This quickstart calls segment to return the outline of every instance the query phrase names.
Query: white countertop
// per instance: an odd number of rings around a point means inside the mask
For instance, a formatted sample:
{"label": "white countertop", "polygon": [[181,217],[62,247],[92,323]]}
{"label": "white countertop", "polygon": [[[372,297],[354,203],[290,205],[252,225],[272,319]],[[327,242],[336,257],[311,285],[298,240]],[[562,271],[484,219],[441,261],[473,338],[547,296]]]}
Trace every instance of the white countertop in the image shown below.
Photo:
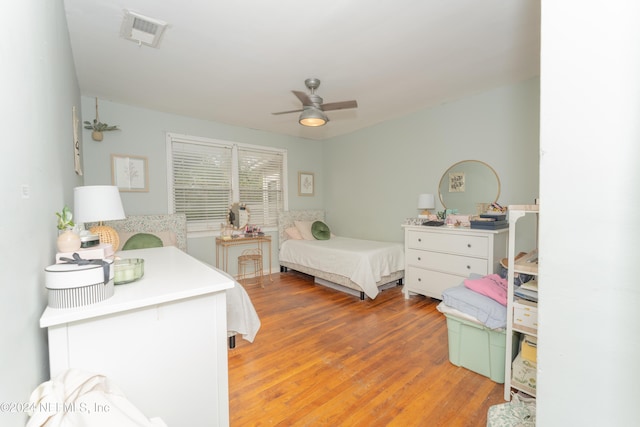
{"label": "white countertop", "polygon": [[165,247],[123,251],[117,253],[118,258],[144,258],[144,275],[142,279],[132,283],[115,286],[114,296],[95,304],[71,309],[58,309],[47,307],[40,319],[40,327],[47,327],[149,306],[186,298],[218,292],[233,287],[233,283],[230,279],[204,263],[173,246]]}

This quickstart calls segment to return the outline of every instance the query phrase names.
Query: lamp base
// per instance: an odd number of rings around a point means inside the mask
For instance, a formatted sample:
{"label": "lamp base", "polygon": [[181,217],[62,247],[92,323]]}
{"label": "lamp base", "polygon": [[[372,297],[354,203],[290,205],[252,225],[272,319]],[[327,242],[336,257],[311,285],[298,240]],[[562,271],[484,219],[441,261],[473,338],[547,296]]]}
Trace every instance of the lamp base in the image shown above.
{"label": "lamp base", "polygon": [[427,209],[421,211],[418,217],[421,218],[428,218],[430,214],[430,211]]}
{"label": "lamp base", "polygon": [[118,233],[112,227],[104,225],[98,225],[98,226],[91,227],[89,231],[93,234],[98,236],[101,244],[107,243],[112,245],[114,253],[118,250],[120,241]]}

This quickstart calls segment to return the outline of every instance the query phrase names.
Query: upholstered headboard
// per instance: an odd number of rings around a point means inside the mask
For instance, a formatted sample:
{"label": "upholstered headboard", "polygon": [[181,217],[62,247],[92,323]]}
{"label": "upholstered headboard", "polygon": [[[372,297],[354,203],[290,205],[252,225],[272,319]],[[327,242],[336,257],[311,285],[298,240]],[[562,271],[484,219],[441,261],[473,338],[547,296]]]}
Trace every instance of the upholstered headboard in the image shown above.
{"label": "upholstered headboard", "polygon": [[[105,221],[104,224],[113,227],[119,235],[120,241],[120,247],[133,235],[137,233],[147,233],[157,235],[163,242],[164,246],[175,246],[186,252],[187,250],[187,235],[186,214],[159,214],[157,215],[132,215],[123,220]],[[87,229],[94,224],[86,224]]]}
{"label": "upholstered headboard", "polygon": [[325,221],[325,212],[322,210],[292,210],[290,211],[284,211],[279,213],[278,219],[279,245],[283,242],[288,239],[285,231],[287,228],[295,226],[295,221],[313,221],[317,220],[321,221]]}

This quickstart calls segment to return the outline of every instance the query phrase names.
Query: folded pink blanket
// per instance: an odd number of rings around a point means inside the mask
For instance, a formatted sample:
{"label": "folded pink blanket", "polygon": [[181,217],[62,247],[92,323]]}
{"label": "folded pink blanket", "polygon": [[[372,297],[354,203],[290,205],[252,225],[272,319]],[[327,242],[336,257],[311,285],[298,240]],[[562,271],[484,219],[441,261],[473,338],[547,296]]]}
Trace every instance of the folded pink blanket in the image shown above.
{"label": "folded pink blanket", "polygon": [[491,274],[478,279],[464,279],[464,286],[476,292],[491,298],[503,305],[507,306],[507,280],[502,278],[497,274]]}

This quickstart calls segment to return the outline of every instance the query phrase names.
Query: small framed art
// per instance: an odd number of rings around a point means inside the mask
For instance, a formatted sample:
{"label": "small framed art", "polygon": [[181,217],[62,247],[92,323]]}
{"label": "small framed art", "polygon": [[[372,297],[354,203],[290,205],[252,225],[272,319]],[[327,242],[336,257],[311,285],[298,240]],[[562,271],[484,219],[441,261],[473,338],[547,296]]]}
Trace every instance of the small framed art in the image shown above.
{"label": "small framed art", "polygon": [[454,172],[449,174],[449,192],[465,192],[465,172]]}
{"label": "small framed art", "polygon": [[298,172],[298,196],[314,196],[314,174],[309,172]]}
{"label": "small framed art", "polygon": [[148,178],[147,157],[112,154],[111,158],[112,174],[112,184],[118,187],[121,192],[148,192]]}

